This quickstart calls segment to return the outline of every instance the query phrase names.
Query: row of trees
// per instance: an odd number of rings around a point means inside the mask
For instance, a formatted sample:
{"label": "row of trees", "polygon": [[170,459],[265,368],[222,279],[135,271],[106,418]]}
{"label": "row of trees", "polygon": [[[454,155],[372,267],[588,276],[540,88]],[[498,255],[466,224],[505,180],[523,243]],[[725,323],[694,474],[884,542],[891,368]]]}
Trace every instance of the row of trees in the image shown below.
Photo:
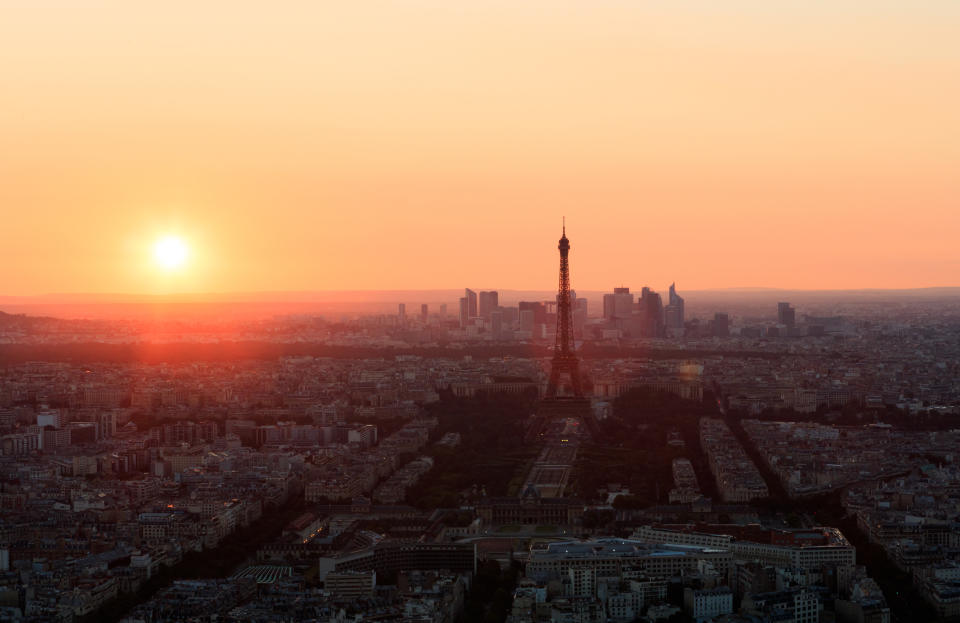
{"label": "row of trees", "polygon": [[[159,343],[117,344],[96,342],[51,344],[0,344],[0,365],[14,365],[34,361],[82,363],[87,362],[114,363],[148,363],[210,361],[271,360],[288,356],[309,356],[351,359],[392,358],[397,355],[416,355],[424,357],[455,358],[470,355],[478,359],[507,356],[522,358],[549,358],[553,349],[543,344],[504,343],[492,345],[409,347],[366,347],[333,345],[322,343],[247,341],[231,341],[224,340],[214,343]],[[586,343],[578,354],[583,358],[619,358],[640,357],[656,359],[671,359],[716,356],[774,359],[784,356],[778,353],[716,349],[690,350],[652,349],[645,347],[610,347]]]}
{"label": "row of trees", "polygon": [[534,457],[537,449],[523,444],[524,426],[534,407],[531,397],[508,395],[478,396],[474,398],[457,398],[445,391],[438,402],[426,406],[428,415],[438,417],[439,425],[436,433],[438,437],[450,432],[460,433],[461,443],[455,447],[433,445],[426,450],[434,460],[434,468],[422,477],[407,493],[408,502],[420,508],[457,507],[464,492],[485,491],[490,497],[510,494],[511,485],[522,473],[527,462]]}
{"label": "row of trees", "polygon": [[[673,487],[672,459],[684,457],[690,459],[697,474],[701,488],[708,497],[714,493],[715,486],[700,448],[698,427],[700,417],[719,415],[714,400],[709,395],[702,401],[687,400],[671,394],[638,387],[614,400],[612,416],[599,422],[599,435],[592,443],[583,445],[578,454],[572,489],[585,499],[597,499],[599,490],[612,483],[617,483],[630,489],[632,495],[618,497],[614,505],[619,508],[643,508],[666,501],[669,490]],[[670,434],[679,434],[684,446],[667,444]]]}

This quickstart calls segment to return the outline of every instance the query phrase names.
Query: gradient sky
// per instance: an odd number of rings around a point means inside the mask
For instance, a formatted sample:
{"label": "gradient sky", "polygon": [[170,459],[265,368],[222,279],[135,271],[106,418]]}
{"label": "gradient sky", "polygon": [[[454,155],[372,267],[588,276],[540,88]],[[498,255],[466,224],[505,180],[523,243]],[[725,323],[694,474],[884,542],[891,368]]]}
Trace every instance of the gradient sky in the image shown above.
{"label": "gradient sky", "polygon": [[[0,294],[436,288],[459,286],[549,289],[556,281],[560,218],[567,215],[574,288],[607,289],[616,285],[695,288],[754,286],[801,288],[960,286],[960,1],[883,1],[536,1],[258,2],[212,1],[119,2],[6,0],[0,9]],[[186,269],[165,274],[151,261],[151,243],[164,234],[181,235],[192,249]]]}

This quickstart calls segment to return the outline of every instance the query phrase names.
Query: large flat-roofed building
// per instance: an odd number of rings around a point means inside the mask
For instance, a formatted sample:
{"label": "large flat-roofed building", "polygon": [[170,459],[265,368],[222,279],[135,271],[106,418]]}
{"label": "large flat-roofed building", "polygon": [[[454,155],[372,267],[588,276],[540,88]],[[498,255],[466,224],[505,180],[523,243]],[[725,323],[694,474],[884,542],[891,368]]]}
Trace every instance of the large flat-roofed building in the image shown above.
{"label": "large flat-roofed building", "polygon": [[519,497],[486,497],[477,503],[475,510],[485,525],[574,525],[579,523],[583,514],[584,505],[583,500],[572,498],[553,498],[541,497],[535,487],[530,487]]}
{"label": "large flat-roofed building", "polygon": [[664,545],[617,538],[602,538],[583,541],[567,541],[550,543],[530,550],[526,573],[528,577],[538,581],[545,581],[561,578],[569,574],[570,570],[587,569],[595,570],[598,577],[620,577],[630,570],[637,570],[651,576],[671,576],[682,570],[695,570],[700,561],[710,562],[719,573],[726,573],[732,562],[732,553],[727,549],[678,545]]}
{"label": "large flat-roofed building", "polygon": [[447,570],[455,572],[474,573],[476,569],[476,546],[472,543],[382,543],[363,551],[336,558],[324,558],[320,560],[319,566],[321,578],[331,572],[356,571],[374,571],[381,574],[388,574],[404,570],[418,570],[422,571]]}
{"label": "large flat-roofed building", "polygon": [[370,596],[374,593],[376,586],[376,571],[342,571],[328,573],[324,580],[324,587],[331,595],[337,598],[356,598],[364,596]]}
{"label": "large flat-roofed building", "polygon": [[480,394],[510,394],[537,393],[538,385],[532,378],[526,377],[496,376],[484,376],[477,382],[465,382],[451,383],[450,388],[456,397],[470,397]]}
{"label": "large flat-roofed building", "polygon": [[805,569],[818,568],[824,565],[856,565],[856,549],[838,529],[830,527],[820,527],[796,530],[766,530],[757,525],[735,526],[703,526],[690,524],[675,526],[644,526],[634,531],[633,538],[647,542],[678,544],[729,549],[735,559],[755,561],[779,567],[801,568]]}
{"label": "large flat-roofed building", "polygon": [[695,381],[677,378],[638,378],[634,379],[598,379],[594,382],[593,391],[594,395],[601,398],[614,399],[634,389],[645,389],[658,392],[670,393],[684,399],[702,401],[703,397],[703,384],[699,381]]}
{"label": "large flat-roofed building", "polygon": [[688,615],[699,623],[712,620],[717,617],[733,613],[733,594],[729,587],[724,586],[712,588],[695,589],[689,587],[684,590],[684,608]]}
{"label": "large flat-roofed building", "polygon": [[809,546],[801,545],[780,545],[737,541],[730,545],[736,558],[754,560],[780,567],[790,567],[806,569],[820,567],[826,565],[838,565],[847,566],[856,564],[856,549],[844,539],[844,544],[836,543]]}
{"label": "large flat-roofed building", "polygon": [[648,543],[665,543],[718,548],[727,548],[734,539],[731,535],[727,534],[703,532],[682,528],[667,528],[655,526],[641,526],[634,531],[631,538]]}
{"label": "large flat-roofed building", "polygon": [[[789,620],[798,623],[818,623],[821,619],[821,615],[824,608],[819,591],[805,587],[793,587],[785,590],[745,595],[741,605],[741,610],[743,614],[750,616],[776,620]],[[886,620],[889,620],[889,612],[887,612]]]}

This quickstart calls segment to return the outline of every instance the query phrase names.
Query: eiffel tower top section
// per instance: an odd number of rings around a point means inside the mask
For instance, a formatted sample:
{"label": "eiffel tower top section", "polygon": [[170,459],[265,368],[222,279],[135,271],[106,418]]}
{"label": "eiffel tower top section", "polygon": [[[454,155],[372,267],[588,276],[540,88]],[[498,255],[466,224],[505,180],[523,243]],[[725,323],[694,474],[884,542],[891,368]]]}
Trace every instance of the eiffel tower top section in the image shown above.
{"label": "eiffel tower top section", "polygon": [[570,292],[569,259],[568,259],[570,244],[565,234],[565,222],[562,236],[559,241],[558,248],[560,252],[560,266],[559,285],[557,303],[557,316],[556,353],[573,353],[573,343]]}

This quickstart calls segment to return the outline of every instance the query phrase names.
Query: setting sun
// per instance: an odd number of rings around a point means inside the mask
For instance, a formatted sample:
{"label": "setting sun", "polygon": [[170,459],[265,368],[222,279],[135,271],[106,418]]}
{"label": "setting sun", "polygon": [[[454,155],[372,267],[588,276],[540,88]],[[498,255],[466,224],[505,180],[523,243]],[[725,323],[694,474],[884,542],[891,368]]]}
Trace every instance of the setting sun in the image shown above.
{"label": "setting sun", "polygon": [[174,236],[168,236],[158,240],[154,246],[154,257],[156,262],[165,269],[175,269],[181,267],[186,261],[188,254],[188,248],[182,239]]}

